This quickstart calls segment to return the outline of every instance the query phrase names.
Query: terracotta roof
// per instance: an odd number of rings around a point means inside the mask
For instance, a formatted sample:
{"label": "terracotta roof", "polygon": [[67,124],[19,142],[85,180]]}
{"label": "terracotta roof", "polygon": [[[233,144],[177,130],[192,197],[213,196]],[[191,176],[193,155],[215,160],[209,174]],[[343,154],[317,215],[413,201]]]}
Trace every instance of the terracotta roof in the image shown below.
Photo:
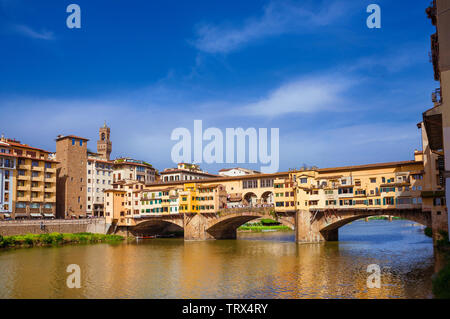
{"label": "terracotta roof", "polygon": [[6,142],[9,144],[14,147],[24,148],[27,149],[39,151],[46,153],[53,153],[49,151],[48,151],[38,148],[32,147],[28,145],[14,142]]}
{"label": "terracotta roof", "polygon": [[100,159],[92,158],[88,158],[87,160],[89,161],[105,163],[110,164],[114,164],[114,162],[113,161],[109,161]]}
{"label": "terracotta roof", "polygon": [[[320,173],[325,172],[343,171],[348,170],[354,170],[373,169],[387,167],[398,167],[408,165],[423,165],[423,161],[417,161],[411,160],[409,161],[388,162],[384,163],[368,164],[363,165],[349,166],[330,168],[316,169],[316,171]],[[320,176],[316,177],[320,179]]]}
{"label": "terracotta roof", "polygon": [[56,138],[56,141],[62,140],[68,138],[73,138],[82,140],[87,141],[88,141],[90,140],[82,137],[81,137],[73,135],[69,135],[65,136],[60,136]]}
{"label": "terracotta roof", "polygon": [[218,177],[219,175],[212,174],[204,172],[187,170],[185,169],[167,169],[161,172],[160,171],[160,175],[170,174],[182,172],[186,173],[190,173],[194,174],[207,176]]}

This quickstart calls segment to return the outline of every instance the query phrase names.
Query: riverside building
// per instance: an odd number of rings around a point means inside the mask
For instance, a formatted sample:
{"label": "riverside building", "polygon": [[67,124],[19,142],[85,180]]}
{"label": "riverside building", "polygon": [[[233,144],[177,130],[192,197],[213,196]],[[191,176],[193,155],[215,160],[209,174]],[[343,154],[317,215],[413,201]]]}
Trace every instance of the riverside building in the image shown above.
{"label": "riverside building", "polygon": [[50,158],[50,152],[24,144],[19,141],[2,137],[0,141],[0,166],[2,183],[0,204],[1,208],[1,218],[25,219],[36,218],[54,218],[56,211],[56,166],[57,162]]}
{"label": "riverside building", "polygon": [[433,217],[433,222],[444,223],[450,224],[447,211],[444,203],[450,200],[450,1],[446,0],[433,0],[430,7],[426,11],[432,23],[436,28],[436,32],[431,35],[431,59],[433,64],[434,74],[434,80],[439,81],[440,85],[432,94],[433,107],[423,113],[423,122],[417,126],[422,129],[423,147],[423,153],[425,165],[425,174],[427,177],[427,193],[424,194],[427,207],[432,211]]}

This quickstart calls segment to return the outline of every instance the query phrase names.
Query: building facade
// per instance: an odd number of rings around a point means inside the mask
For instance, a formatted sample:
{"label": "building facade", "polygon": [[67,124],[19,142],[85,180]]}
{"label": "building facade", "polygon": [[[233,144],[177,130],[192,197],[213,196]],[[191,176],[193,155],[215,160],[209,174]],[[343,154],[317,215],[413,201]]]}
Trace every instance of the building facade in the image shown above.
{"label": "building facade", "polygon": [[290,173],[288,178],[275,180],[274,184],[275,196],[275,211],[286,211],[307,210],[312,211],[340,209],[387,209],[391,208],[400,209],[422,208],[422,193],[425,187],[423,161],[410,161],[343,167],[339,168],[319,169],[312,171],[295,171]]}
{"label": "building facade", "polygon": [[8,219],[11,218],[13,206],[14,174],[15,176],[16,162],[16,158],[9,144],[4,141],[0,140],[0,220]]}
{"label": "building facade", "polygon": [[[430,165],[425,165],[425,175],[427,175],[429,180],[433,180],[436,176],[433,166],[438,167],[438,172],[439,189],[436,188],[437,183],[432,182],[433,186],[427,194],[427,203],[434,215],[439,216],[444,215],[440,205],[436,208],[428,202],[441,203],[444,199],[446,202],[450,200],[450,0],[433,0],[432,4],[426,11],[432,23],[436,27],[436,31],[431,37],[431,55],[434,71],[434,80],[439,81],[441,85],[432,94],[433,107],[423,113],[423,123],[418,124],[422,131],[425,162],[429,161]],[[440,224],[444,222],[441,217],[436,219]],[[450,225],[450,219],[446,219],[447,225]],[[433,164],[436,160],[437,157],[438,164]],[[444,213],[448,216],[448,212]]]}
{"label": "building facade", "polygon": [[156,170],[150,164],[140,160],[136,160],[129,158],[119,158],[114,161],[114,167],[113,180],[114,182],[121,181],[134,181],[141,182],[147,184],[154,183],[155,181]]}
{"label": "building facade", "polygon": [[86,199],[87,197],[86,207],[88,216],[100,217],[104,217],[104,192],[107,190],[112,188],[113,178],[113,169],[114,163],[111,161],[104,160],[102,156],[98,154],[88,153],[87,161],[86,176],[87,183],[86,192]]}
{"label": "building facade", "polygon": [[222,176],[239,176],[256,174],[260,174],[260,172],[258,171],[248,169],[237,167],[235,168],[231,168],[223,169],[219,170],[219,175]]}
{"label": "building facade", "polygon": [[2,196],[1,203],[3,211],[3,218],[23,219],[38,218],[54,218],[56,213],[56,161],[50,158],[50,152],[24,144],[19,141],[2,137],[0,147],[0,153],[2,188]]}
{"label": "building facade", "polygon": [[177,168],[168,168],[161,172],[160,173],[160,181],[164,183],[168,182],[181,181],[189,181],[198,180],[217,177],[217,175],[211,174],[205,172],[200,169],[199,165],[193,164],[183,163],[179,163]]}
{"label": "building facade", "polygon": [[56,158],[58,162],[57,171],[57,216],[62,219],[83,218],[87,218],[87,145],[88,139],[72,135],[64,136],[59,135],[56,140]]}

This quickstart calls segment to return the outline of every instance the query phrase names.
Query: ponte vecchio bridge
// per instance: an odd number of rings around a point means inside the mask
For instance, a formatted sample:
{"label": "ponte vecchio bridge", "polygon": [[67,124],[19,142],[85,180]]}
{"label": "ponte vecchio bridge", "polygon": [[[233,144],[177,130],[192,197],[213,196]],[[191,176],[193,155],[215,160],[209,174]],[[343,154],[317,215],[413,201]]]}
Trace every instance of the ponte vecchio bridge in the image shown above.
{"label": "ponte vecchio bridge", "polygon": [[416,222],[432,229],[434,239],[438,239],[441,231],[447,231],[448,217],[443,192],[436,182],[436,175],[424,175],[424,163],[419,151],[415,160],[334,168],[301,170],[271,174],[259,174],[231,177],[219,177],[187,182],[183,181],[145,185],[135,184],[121,184],[106,193],[106,219],[112,226],[111,231],[128,236],[158,235],[170,232],[183,232],[185,240],[234,239],[236,235],[238,227],[252,220],[260,218],[271,218],[294,230],[297,242],[317,242],[338,240],[338,229],[353,221],[367,217],[388,215]]}
{"label": "ponte vecchio bridge", "polygon": [[162,234],[173,231],[184,231],[184,240],[232,239],[236,239],[238,227],[252,220],[260,218],[271,218],[294,230],[297,242],[308,242],[337,241],[339,228],[353,221],[366,217],[387,215],[413,221],[422,225],[432,228],[433,226],[431,213],[416,209],[347,209],[343,210],[337,209],[325,210],[274,212],[272,208],[259,208],[240,208],[224,209],[216,213],[204,214],[164,214],[143,218],[133,226],[119,226],[115,232],[126,236],[153,235]]}

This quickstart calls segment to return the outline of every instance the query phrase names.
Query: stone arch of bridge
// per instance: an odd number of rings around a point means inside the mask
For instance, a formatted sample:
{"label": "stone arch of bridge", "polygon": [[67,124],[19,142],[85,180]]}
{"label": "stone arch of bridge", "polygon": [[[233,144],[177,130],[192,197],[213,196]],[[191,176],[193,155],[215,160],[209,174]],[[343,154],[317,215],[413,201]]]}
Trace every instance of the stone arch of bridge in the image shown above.
{"label": "stone arch of bridge", "polygon": [[[238,213],[228,214],[217,219],[213,220],[208,224],[206,228],[206,232],[216,239],[229,238],[233,238],[236,236],[236,232],[237,228],[250,221],[260,218],[267,218],[274,219],[274,217],[270,215],[251,212],[246,213]],[[276,220],[286,226],[292,229],[296,228],[295,227],[295,223],[291,221],[286,218],[280,217]]]}
{"label": "stone arch of bridge", "polygon": [[145,220],[138,223],[134,226],[129,229],[131,233],[135,236],[150,235],[160,235],[177,232],[180,233],[184,231],[183,224],[183,220],[177,220],[154,218],[156,219]]}
{"label": "stone arch of bridge", "polygon": [[428,227],[432,227],[431,216],[430,212],[414,211],[395,211],[378,212],[374,212],[354,213],[350,212],[344,213],[340,212],[336,214],[329,214],[327,217],[326,212],[319,216],[315,219],[312,224],[317,223],[319,232],[326,237],[327,233],[331,233],[348,224],[354,221],[365,218],[369,217],[389,215],[389,216],[398,217],[415,222]]}

